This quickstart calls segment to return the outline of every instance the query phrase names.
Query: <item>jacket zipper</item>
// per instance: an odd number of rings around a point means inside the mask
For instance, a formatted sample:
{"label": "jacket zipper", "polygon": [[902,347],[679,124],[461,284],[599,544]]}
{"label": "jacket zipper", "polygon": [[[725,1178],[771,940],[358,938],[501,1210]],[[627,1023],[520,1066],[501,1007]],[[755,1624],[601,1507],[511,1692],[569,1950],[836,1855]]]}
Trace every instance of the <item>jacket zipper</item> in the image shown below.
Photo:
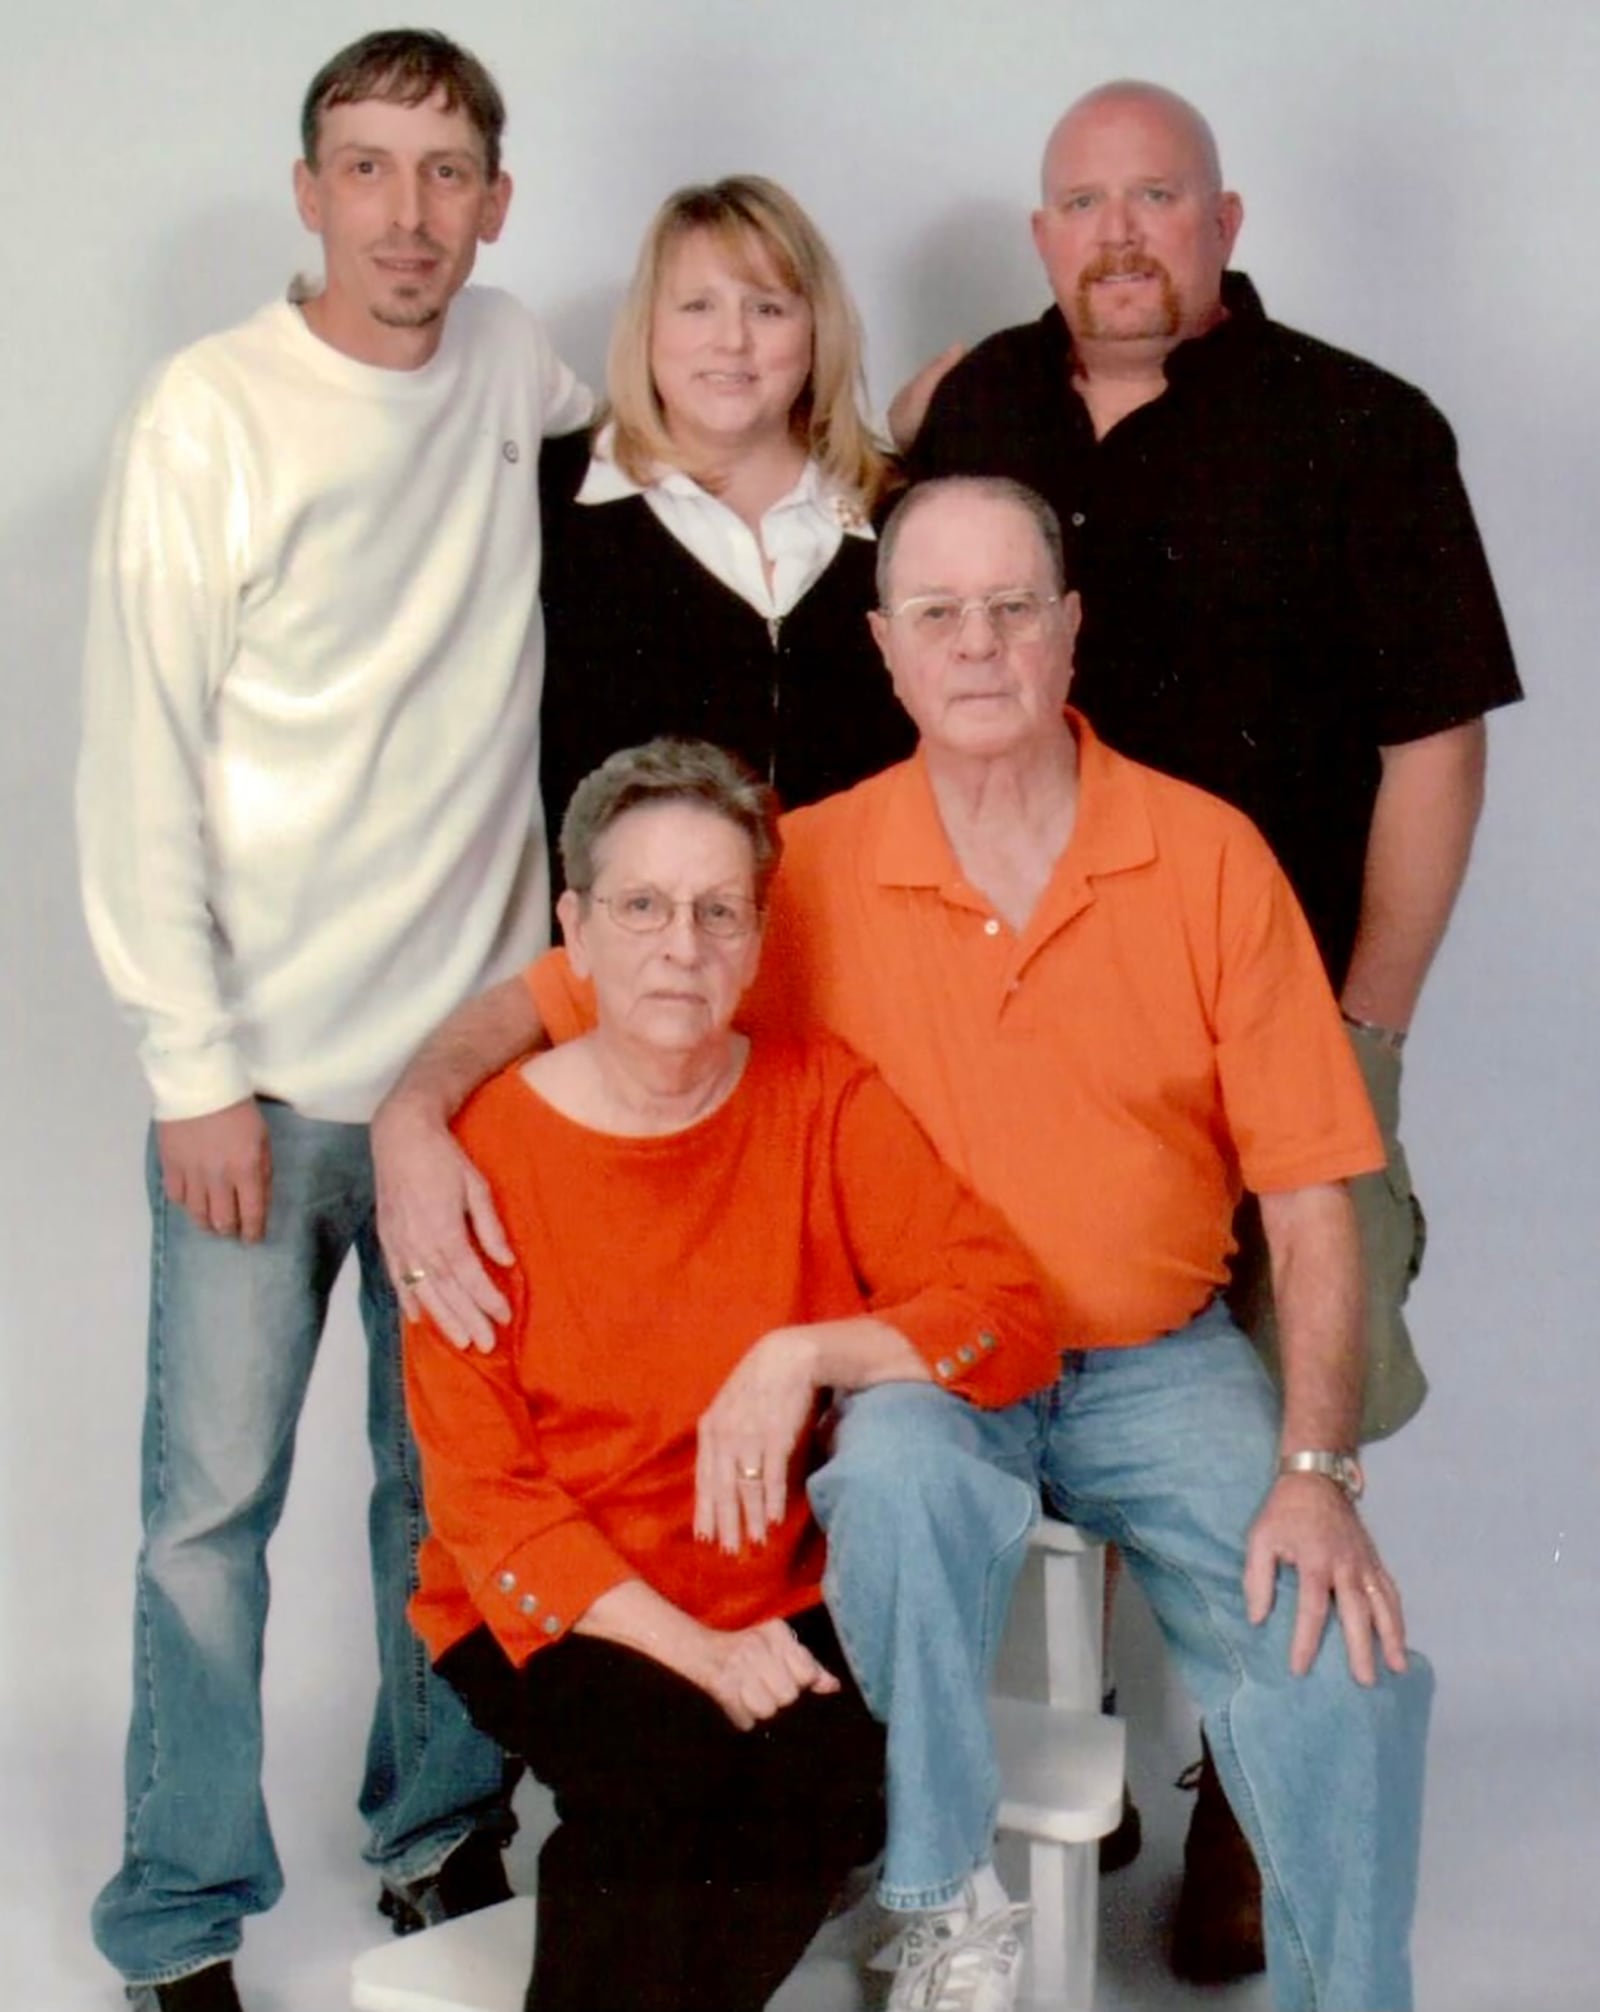
{"label": "jacket zipper", "polygon": [[776,615],[766,617],[766,625],[774,657],[774,668],[771,691],[771,733],[769,743],[768,784],[776,786],[777,730],[781,692],[778,664],[783,617]]}

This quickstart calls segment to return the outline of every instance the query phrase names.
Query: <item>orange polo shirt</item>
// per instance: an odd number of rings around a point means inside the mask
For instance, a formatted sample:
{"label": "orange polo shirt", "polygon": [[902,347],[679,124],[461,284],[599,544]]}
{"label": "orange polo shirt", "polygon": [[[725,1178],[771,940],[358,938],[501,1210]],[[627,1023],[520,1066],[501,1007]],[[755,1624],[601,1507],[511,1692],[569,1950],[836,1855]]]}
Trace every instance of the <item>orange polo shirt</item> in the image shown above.
{"label": "orange polo shirt", "polygon": [[[847,792],[787,816],[761,972],[741,1017],[750,1028],[824,1023],[874,1061],[953,1167],[1003,1211],[1043,1264],[1055,1289],[1064,1347],[1141,1344],[1190,1320],[1226,1280],[1240,1186],[1265,1193],[1347,1178],[1384,1164],[1377,1129],[1319,957],[1289,885],[1251,822],[1219,800],[1113,753],[1072,708],[1081,780],[1075,830],[1033,915],[1017,934],[963,878],[943,828],[920,754]],[[559,952],[527,974],[536,1005],[553,1040],[585,1024],[588,1005]]]}
{"label": "orange polo shirt", "polygon": [[692,1538],[698,1420],[737,1363],[763,1334],[794,1324],[873,1313],[907,1337],[939,1379],[981,1404],[1004,1405],[1056,1379],[1060,1353],[1040,1273],[995,1210],[966,1192],[870,1066],[826,1036],[804,1043],[758,1038],[740,1083],[724,1104],[684,1131],[640,1138],[597,1133],[561,1115],[512,1068],[486,1084],[456,1120],[458,1137],[488,1179],[518,1262],[499,1274],[512,1314],[492,1353],[458,1350],[424,1322],[406,1330],[406,1396],[422,1461],[428,1518],[411,1618],[435,1659],[484,1620],[514,1663],[563,1635],[604,1590],[635,1575],[709,1626],[734,1629],[795,1612],[819,1600],[824,1547],[804,1495],[810,1436],[796,1450],[786,1516],[761,1545],[732,1556]]}

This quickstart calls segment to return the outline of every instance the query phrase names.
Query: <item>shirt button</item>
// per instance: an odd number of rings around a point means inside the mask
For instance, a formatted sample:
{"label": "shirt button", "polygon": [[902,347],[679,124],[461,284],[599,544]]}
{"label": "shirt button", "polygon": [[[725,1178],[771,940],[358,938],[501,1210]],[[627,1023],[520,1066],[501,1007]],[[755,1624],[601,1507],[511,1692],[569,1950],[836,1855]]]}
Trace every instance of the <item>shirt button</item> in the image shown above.
{"label": "shirt button", "polygon": [[953,1360],[949,1358],[942,1358],[935,1363],[936,1372],[941,1378],[948,1379],[954,1375],[956,1366]]}
{"label": "shirt button", "polygon": [[554,1614],[548,1614],[541,1625],[543,1631],[548,1637],[559,1632],[562,1624],[558,1616]]}
{"label": "shirt button", "polygon": [[537,1610],[539,1602],[536,1596],[529,1593],[523,1595],[517,1603],[519,1611],[525,1616],[530,1616]]}
{"label": "shirt button", "polygon": [[977,1351],[969,1345],[963,1345],[958,1351],[958,1359],[964,1365],[970,1365],[977,1360]]}
{"label": "shirt button", "polygon": [[993,1351],[997,1345],[995,1336],[990,1331],[982,1331],[978,1336],[978,1347],[985,1352]]}
{"label": "shirt button", "polygon": [[502,1593],[509,1594],[514,1591],[517,1584],[516,1574],[508,1569],[498,1575],[496,1582],[498,1588]]}
{"label": "shirt button", "polygon": [[1001,925],[997,919],[991,917],[984,923],[984,931],[986,935],[993,937],[999,934]]}
{"label": "shirt button", "polygon": [[1086,514],[1081,511],[1074,511],[1070,517],[1071,524],[1076,528],[1081,528],[1086,521]]}

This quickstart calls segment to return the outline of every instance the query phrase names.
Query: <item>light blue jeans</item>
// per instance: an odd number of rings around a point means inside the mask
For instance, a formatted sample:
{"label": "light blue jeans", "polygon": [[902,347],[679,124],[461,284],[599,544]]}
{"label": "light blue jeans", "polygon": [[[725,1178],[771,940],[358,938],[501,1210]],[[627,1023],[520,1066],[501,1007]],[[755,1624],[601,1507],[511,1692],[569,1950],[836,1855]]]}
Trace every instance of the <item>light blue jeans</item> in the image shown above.
{"label": "light blue jeans", "polygon": [[1412,2003],[1408,1942],[1415,1898],[1431,1670],[1421,1657],[1368,1690],[1350,1678],[1338,1625],[1331,1623],[1311,1672],[1297,1680],[1287,1670],[1296,1580],[1283,1571],[1271,1617],[1258,1629],[1246,1618],[1241,1581],[1246,1533],[1273,1480],[1279,1401],[1257,1357],[1219,1304],[1147,1347],[1070,1354],[1050,1391],[999,1413],[982,1413],[932,1385],[883,1385],[848,1400],[832,1460],[812,1478],[811,1499],[830,1540],[826,1596],[864,1696],[888,1726],[889,1839],[879,1896],[892,1909],[924,1908],[949,1900],[992,1849],[998,1781],[984,1700],[993,1654],[1040,1491],[1052,1512],[1118,1544],[1151,1605],[1188,1689],[1200,1708],[1220,1777],[1262,1868],[1268,1969],[1279,2012],[1406,2012]]}
{"label": "light blue jeans", "polygon": [[263,1102],[272,1150],[272,1201],[266,1238],[254,1247],[202,1231],[164,1197],[152,1136],[147,1167],[153,1226],[147,1395],[142,1448],[143,1541],[136,1573],[132,1716],[127,1755],[124,1863],[94,1904],[96,1944],[131,1984],[167,1982],[235,1952],[243,1916],[272,1907],[283,1885],[261,1788],[261,1667],[269,1591],[265,1552],[285,1500],[298,1422],[335,1278],[353,1245],[358,1257],[369,1362],[368,1432],[375,1471],[368,1526],[381,1676],[359,1805],[369,1828],[365,1856],[391,1883],[432,1873],[473,1828],[508,1829],[500,1749],[472,1727],[453,1691],[435,1677],[405,1615],[423,1523],[417,1460],[404,1413],[398,1313],[378,1249],[367,1127],[305,1119],[283,1105]]}

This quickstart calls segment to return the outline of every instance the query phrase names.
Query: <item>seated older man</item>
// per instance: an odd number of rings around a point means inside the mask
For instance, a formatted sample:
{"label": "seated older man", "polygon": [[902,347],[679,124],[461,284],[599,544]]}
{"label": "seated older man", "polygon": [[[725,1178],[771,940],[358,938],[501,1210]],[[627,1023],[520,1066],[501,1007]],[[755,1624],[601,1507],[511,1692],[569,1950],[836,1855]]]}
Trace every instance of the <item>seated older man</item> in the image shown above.
{"label": "seated older man", "polygon": [[[1062,580],[1058,529],[1046,505],[1013,483],[973,479],[924,484],[905,498],[882,539],[876,636],[922,744],[911,761],[791,819],[752,1019],[822,1021],[875,1060],[949,1160],[1008,1215],[1050,1273],[1067,1361],[1046,1398],[984,1414],[939,1388],[871,1391],[850,1400],[835,1456],[811,1486],[830,1544],[827,1597],[863,1695],[889,1727],[890,1832],[880,1897],[912,1915],[892,2001],[899,2008],[1006,2007],[1018,1988],[1014,1919],[991,1866],[996,1780],[983,1699],[988,1657],[1039,1487],[1054,1510],[1121,1545],[1202,1713],[1220,1775],[1263,1869],[1269,1975],[1279,2007],[1354,2012],[1411,2005],[1409,1958],[1431,1672],[1406,1650],[1400,1597],[1359,1517],[1355,1437],[1361,1377],[1359,1261],[1346,1180],[1380,1163],[1378,1137],[1314,945],[1271,853],[1244,817],[1201,793],[1112,754],[1066,703],[1078,606]],[[461,1243],[459,1163],[439,1147],[439,1115],[482,1069],[545,1031],[560,1039],[584,1025],[586,1005],[558,960],[477,1003],[417,1064],[378,1129],[388,1167],[390,1260],[428,1273],[424,1288],[463,1319],[495,1296]],[[1280,1401],[1221,1302],[1240,1186],[1259,1193],[1282,1317],[1285,1390]]]}

